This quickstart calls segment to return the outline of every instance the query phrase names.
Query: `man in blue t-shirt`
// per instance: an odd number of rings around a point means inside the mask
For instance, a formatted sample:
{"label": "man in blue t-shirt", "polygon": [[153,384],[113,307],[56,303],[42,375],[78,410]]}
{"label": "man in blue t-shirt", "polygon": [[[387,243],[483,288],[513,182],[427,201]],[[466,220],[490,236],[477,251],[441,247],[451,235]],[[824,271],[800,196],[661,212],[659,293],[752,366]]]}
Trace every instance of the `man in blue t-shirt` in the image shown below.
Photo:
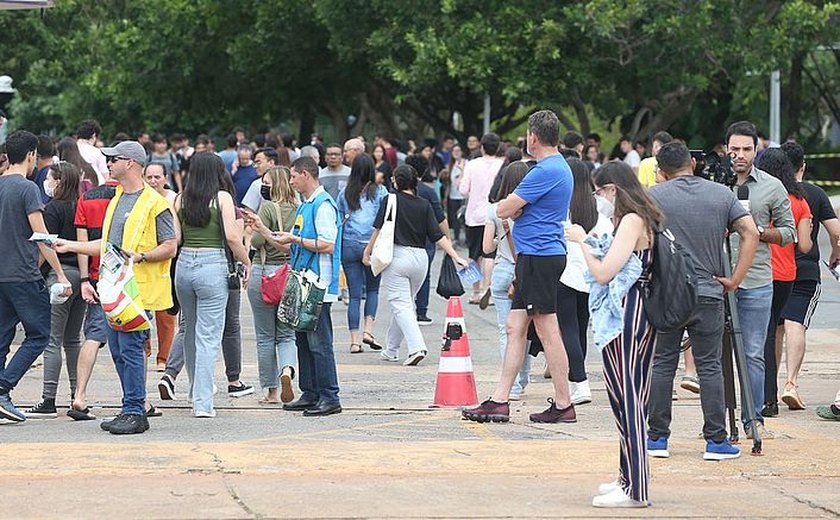
{"label": "man in blue t-shirt", "polygon": [[528,119],[527,150],[538,161],[513,193],[499,203],[497,211],[499,218],[512,218],[516,220],[511,232],[516,250],[515,291],[512,300],[512,309],[507,321],[508,341],[501,379],[492,397],[477,408],[463,411],[463,415],[468,419],[482,421],[506,421],[509,416],[508,396],[526,355],[527,331],[532,320],[544,348],[555,389],[555,397],[547,411],[530,415],[531,421],[547,423],[576,422],[576,414],[570,399],[568,380],[568,360],[557,321],[557,293],[560,277],[566,265],[566,246],[564,229],[574,184],[571,170],[559,150],[559,120],[552,111],[544,110],[532,114]]}

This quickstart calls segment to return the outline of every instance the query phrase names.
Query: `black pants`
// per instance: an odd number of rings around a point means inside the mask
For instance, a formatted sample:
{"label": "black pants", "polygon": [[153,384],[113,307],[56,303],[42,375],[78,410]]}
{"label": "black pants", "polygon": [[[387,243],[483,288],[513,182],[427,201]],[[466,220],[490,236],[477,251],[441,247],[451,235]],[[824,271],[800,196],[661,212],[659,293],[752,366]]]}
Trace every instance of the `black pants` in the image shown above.
{"label": "black pants", "polygon": [[460,239],[461,223],[457,216],[458,211],[464,203],[463,199],[450,199],[447,199],[446,209],[447,211],[447,218],[450,228],[453,233],[453,237],[456,241]]}
{"label": "black pants", "polygon": [[578,291],[560,283],[557,292],[557,318],[569,362],[569,381],[578,383],[586,380],[585,361],[587,346],[587,331],[589,319],[588,302],[589,293]]}
{"label": "black pants", "polygon": [[765,403],[776,403],[778,400],[778,386],[777,382],[778,368],[776,361],[775,343],[776,337],[776,329],[781,319],[781,315],[787,301],[791,294],[794,282],[780,281],[773,281],[773,297],[770,320],[765,344],[764,359],[765,357],[764,400]]}

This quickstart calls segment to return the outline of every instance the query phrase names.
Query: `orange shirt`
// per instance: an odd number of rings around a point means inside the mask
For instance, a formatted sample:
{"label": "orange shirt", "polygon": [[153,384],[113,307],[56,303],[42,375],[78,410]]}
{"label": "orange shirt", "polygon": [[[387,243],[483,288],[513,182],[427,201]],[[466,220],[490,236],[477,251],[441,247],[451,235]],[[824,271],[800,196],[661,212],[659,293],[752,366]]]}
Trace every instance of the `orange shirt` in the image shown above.
{"label": "orange shirt", "polygon": [[[785,246],[781,246],[774,244],[770,244],[771,250],[771,261],[774,281],[794,281],[796,277],[795,248],[796,244],[792,243]],[[811,219],[812,215],[808,204],[805,198],[800,199],[793,195],[789,195],[794,222],[797,227],[802,219]]]}

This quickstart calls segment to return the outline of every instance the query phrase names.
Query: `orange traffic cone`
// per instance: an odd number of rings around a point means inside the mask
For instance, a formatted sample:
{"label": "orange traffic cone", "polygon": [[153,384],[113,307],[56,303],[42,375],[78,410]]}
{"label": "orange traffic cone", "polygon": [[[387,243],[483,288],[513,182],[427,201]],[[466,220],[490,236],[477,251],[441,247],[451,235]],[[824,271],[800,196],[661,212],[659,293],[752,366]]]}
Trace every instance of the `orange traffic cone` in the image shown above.
{"label": "orange traffic cone", "polygon": [[441,353],[433,407],[454,407],[474,405],[478,403],[475,380],[461,302],[458,297],[449,297],[444,334],[444,345]]}

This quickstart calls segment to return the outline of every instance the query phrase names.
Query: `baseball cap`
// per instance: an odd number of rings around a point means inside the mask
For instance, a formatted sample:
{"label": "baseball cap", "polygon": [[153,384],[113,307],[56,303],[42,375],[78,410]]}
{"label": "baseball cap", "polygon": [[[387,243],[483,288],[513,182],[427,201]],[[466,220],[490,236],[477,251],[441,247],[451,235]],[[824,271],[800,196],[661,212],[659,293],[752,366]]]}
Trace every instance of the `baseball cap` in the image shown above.
{"label": "baseball cap", "polygon": [[114,146],[101,148],[101,153],[107,157],[116,157],[118,156],[128,158],[141,165],[145,166],[147,159],[147,155],[144,147],[138,141],[122,141]]}

